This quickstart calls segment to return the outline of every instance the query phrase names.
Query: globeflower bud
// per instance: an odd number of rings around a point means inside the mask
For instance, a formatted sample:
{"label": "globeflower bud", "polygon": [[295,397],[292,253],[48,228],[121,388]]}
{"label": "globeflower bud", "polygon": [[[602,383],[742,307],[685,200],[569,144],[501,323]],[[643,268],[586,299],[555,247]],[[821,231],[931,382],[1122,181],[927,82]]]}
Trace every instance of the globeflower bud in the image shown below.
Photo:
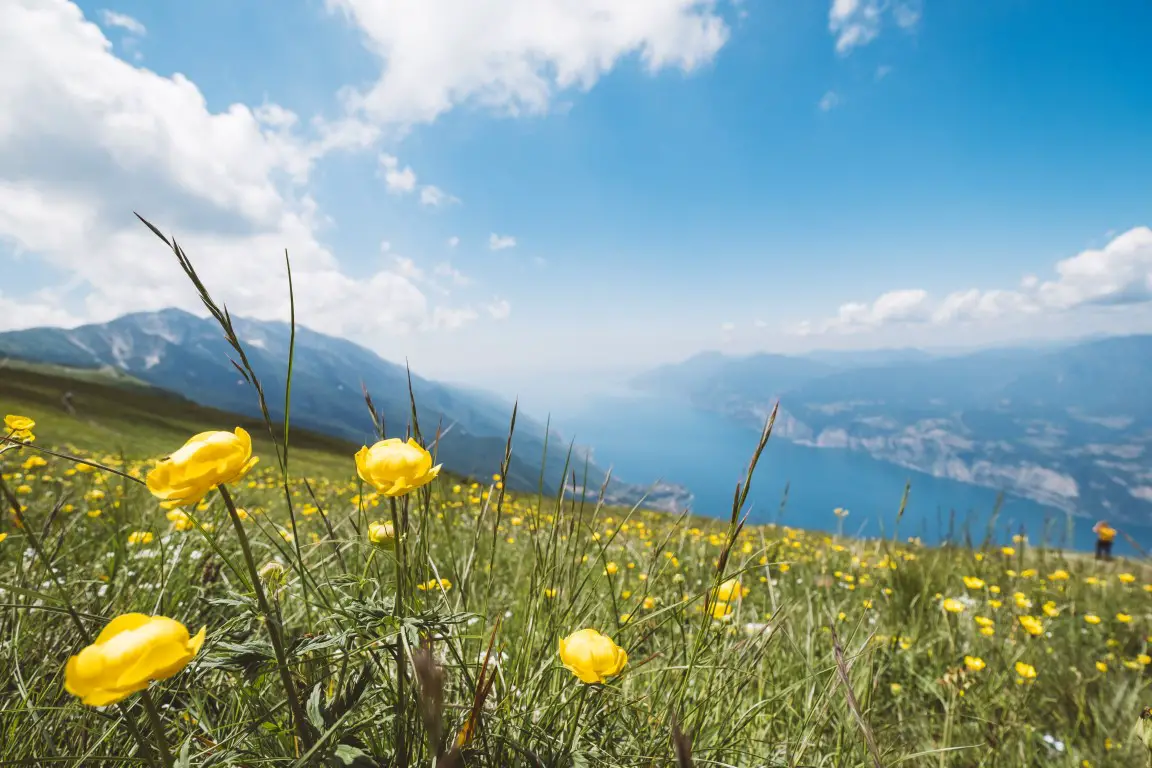
{"label": "globeflower bud", "polygon": [[559,641],[559,655],[563,665],[584,683],[603,683],[608,678],[619,674],[627,664],[627,653],[609,637],[592,628],[584,628]]}
{"label": "globeflower bud", "polygon": [[384,522],[374,522],[369,524],[368,531],[368,538],[371,544],[386,549],[393,549],[395,546],[395,532],[393,523],[389,521]]}

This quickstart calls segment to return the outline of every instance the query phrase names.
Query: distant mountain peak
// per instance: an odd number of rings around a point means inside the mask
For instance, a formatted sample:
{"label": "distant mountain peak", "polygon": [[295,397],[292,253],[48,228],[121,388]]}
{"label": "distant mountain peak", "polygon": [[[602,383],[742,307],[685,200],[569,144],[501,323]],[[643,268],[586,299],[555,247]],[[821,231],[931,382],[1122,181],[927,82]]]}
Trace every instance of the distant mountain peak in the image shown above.
{"label": "distant mountain peak", "polygon": [[[235,355],[214,319],[172,308],[155,311],[130,313],[103,324],[89,324],[72,329],[40,328],[0,333],[0,356],[78,368],[112,367],[156,387],[176,393],[202,405],[251,416],[261,415],[258,403],[229,360]],[[358,442],[374,440],[372,421],[360,392],[365,385],[383,418],[389,436],[402,435],[411,418],[407,367],[386,360],[362,345],[297,326],[292,388],[292,425]],[[437,446],[444,465],[459,474],[486,477],[499,470],[505,449],[511,406],[492,394],[440,383],[412,374],[411,382],[425,439],[430,443],[439,428],[452,426]],[[273,419],[282,420],[290,325],[283,322],[234,317],[233,323],[252,366],[263,385]],[[545,454],[545,428],[522,412],[517,419],[509,486],[535,489],[540,477],[540,463]],[[548,450],[545,489],[550,492],[559,487],[563,473],[563,453]],[[618,498],[630,499],[627,485],[616,481],[612,484]],[[604,471],[591,466],[589,482],[598,485],[604,479]]]}

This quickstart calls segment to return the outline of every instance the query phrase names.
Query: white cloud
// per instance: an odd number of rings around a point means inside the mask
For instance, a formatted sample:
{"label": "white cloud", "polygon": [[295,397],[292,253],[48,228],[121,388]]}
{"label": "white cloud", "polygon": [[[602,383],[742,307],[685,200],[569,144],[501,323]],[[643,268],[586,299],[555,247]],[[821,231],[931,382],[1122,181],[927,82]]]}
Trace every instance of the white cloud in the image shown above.
{"label": "white cloud", "polygon": [[458,198],[445,192],[441,189],[433,185],[426,185],[421,188],[420,197],[421,204],[427,206],[438,207],[442,205],[456,203],[460,202]]}
{"label": "white cloud", "polygon": [[935,302],[924,289],[898,290],[885,293],[872,302],[852,302],[842,305],[835,316],[821,321],[803,321],[791,329],[794,334],[855,333],[895,325],[981,323],[1019,316],[1066,313],[1092,307],[1127,307],[1135,305],[1152,305],[1152,229],[1140,226],[1118,235],[1102,249],[1090,249],[1055,263],[1055,279],[1043,280],[1034,275],[1026,275],[1015,289],[971,289],[955,291]]}
{"label": "white cloud", "polygon": [[833,0],[829,12],[829,30],[834,35],[836,52],[845,56],[855,48],[869,44],[879,36],[885,15],[890,13],[897,25],[906,30],[916,29],[922,14],[921,0]]}
{"label": "white cloud", "polygon": [[[387,153],[381,153],[378,158],[383,171],[386,187],[389,192],[402,195],[414,192],[418,188],[416,172],[409,166],[401,167],[399,159],[395,156]],[[419,187],[420,191],[419,200],[422,205],[433,207],[460,202],[458,198],[433,185],[424,185]]]}
{"label": "white cloud", "polygon": [[486,307],[486,310],[493,319],[501,320],[505,319],[510,315],[511,307],[508,301],[501,299],[497,299]]}
{"label": "white cloud", "polygon": [[733,332],[736,327],[734,322],[728,321],[721,324],[720,329],[722,332],[727,333]]}
{"label": "white cloud", "polygon": [[919,24],[922,14],[922,5],[921,0],[909,0],[906,2],[899,2],[894,5],[893,12],[897,25],[904,29],[913,29]]}
{"label": "white cloud", "polygon": [[433,328],[444,330],[454,330],[462,327],[477,319],[478,315],[476,311],[468,307],[455,309],[440,307],[433,310],[432,323]]}
{"label": "white cloud", "polygon": [[517,243],[516,238],[512,236],[502,236],[495,233],[491,233],[488,241],[489,249],[495,251],[516,247]]}
{"label": "white cloud", "polygon": [[840,103],[840,98],[836,92],[832,91],[827,91],[822,97],[818,103],[819,110],[826,112],[829,111],[835,107]]}
{"label": "white cloud", "polygon": [[768,326],[767,322],[761,319],[756,319],[753,324],[755,328],[760,329],[766,328]]}
{"label": "white cloud", "polygon": [[147,33],[145,26],[136,19],[128,15],[105,9],[100,11],[101,18],[105,26],[121,29],[130,34],[139,37],[144,37]]}
{"label": "white cloud", "polygon": [[415,172],[408,166],[400,168],[398,158],[392,155],[382,153],[379,158],[380,163],[384,171],[385,182],[388,191],[402,194],[415,191],[417,179]]}
{"label": "white cloud", "polygon": [[437,277],[446,278],[456,285],[463,286],[471,283],[470,279],[449,263],[444,262],[438,265],[434,268],[434,273]]}
{"label": "white cloud", "polygon": [[404,126],[430,121],[461,103],[473,103],[509,114],[546,111],[557,92],[572,88],[588,90],[624,57],[636,53],[650,74],[672,67],[689,72],[710,61],[727,41],[728,28],[716,10],[717,0],[473,0],[326,0],[326,7],[342,14],[362,31],[367,48],[381,60],[382,70],[374,85],[348,95],[347,106],[375,123]]}
{"label": "white cloud", "polygon": [[459,245],[460,239],[458,236],[452,236],[448,238],[447,243],[449,247],[454,248]]}
{"label": "white cloud", "polygon": [[397,256],[395,259],[397,274],[405,278],[418,281],[424,277],[423,272],[416,264],[413,259],[407,257]]}
{"label": "white cloud", "polygon": [[[128,311],[176,306],[199,311],[196,294],[163,244],[131,215],[135,209],[166,232],[174,232],[209,287],[237,313],[269,320],[287,317],[287,289],[282,255],[286,246],[292,259],[299,314],[318,330],[373,342],[383,333],[402,333],[444,326],[446,308],[434,307],[406,274],[405,264],[363,276],[347,274],[318,236],[327,221],[305,189],[313,166],[327,152],[371,145],[379,130],[358,120],[310,121],[310,131],[300,131],[295,114],[272,103],[253,109],[239,103],[213,113],[197,87],[180,73],[167,78],[116,58],[104,33],[66,0],[6,0],[0,4],[0,204],[0,255],[6,245],[20,258],[34,256],[47,268],[68,276],[68,284],[23,298],[16,312],[0,311],[0,321],[7,327],[106,320]],[[12,307],[11,283],[5,279],[5,307]]]}

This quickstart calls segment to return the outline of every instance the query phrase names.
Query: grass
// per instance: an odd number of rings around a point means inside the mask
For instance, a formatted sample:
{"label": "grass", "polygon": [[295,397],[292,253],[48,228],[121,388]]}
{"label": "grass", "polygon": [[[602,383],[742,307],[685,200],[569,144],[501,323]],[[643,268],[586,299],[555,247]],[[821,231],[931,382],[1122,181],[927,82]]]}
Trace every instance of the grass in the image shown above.
{"label": "grass", "polygon": [[[0,369],[0,408],[6,413],[20,413],[36,420],[44,434],[53,436],[58,447],[79,446],[105,454],[140,459],[166,455],[194,434],[207,429],[242,427],[251,432],[256,450],[266,456],[275,456],[275,446],[264,421],[208,408],[118,373],[31,364],[9,360]],[[359,448],[343,440],[299,430],[291,431],[294,456],[314,474],[328,476],[347,474],[349,453]],[[282,425],[274,425],[277,434],[282,434]]]}
{"label": "grass", "polygon": [[[356,479],[349,446],[292,431],[285,474],[270,436],[256,444],[263,463],[246,478],[191,509],[196,525],[174,527],[138,478],[197,431],[231,428],[244,420],[147,392],[69,380],[50,371],[3,372],[0,410],[35,417],[37,442],[0,454],[0,498],[15,507],[0,525],[0,765],[128,766],[173,763],[183,766],[897,766],[1139,766],[1149,758],[1133,727],[1148,697],[1152,572],[1144,562],[1101,563],[1020,538],[1006,548],[924,547],[914,540],[860,540],[784,527],[741,525],[739,493],[726,519],[679,518],[638,509],[604,509],[594,499],[512,493],[495,477],[476,484],[445,477],[393,503]],[[169,616],[208,634],[200,654],[178,674],[110,708],[86,707],[63,689],[63,665],[114,616],[131,611]],[[603,684],[583,685],[558,659],[558,640],[586,626],[598,629],[628,651],[629,664]],[[394,549],[376,548],[366,539],[369,522],[395,520],[407,534]],[[278,560],[286,581],[264,580],[265,605],[248,575],[245,543],[256,567]],[[75,416],[59,405],[64,390],[74,391]],[[720,585],[743,596],[718,605]],[[57,448],[90,464],[38,452]],[[252,425],[253,436],[283,433]],[[230,514],[231,497],[246,514]]]}

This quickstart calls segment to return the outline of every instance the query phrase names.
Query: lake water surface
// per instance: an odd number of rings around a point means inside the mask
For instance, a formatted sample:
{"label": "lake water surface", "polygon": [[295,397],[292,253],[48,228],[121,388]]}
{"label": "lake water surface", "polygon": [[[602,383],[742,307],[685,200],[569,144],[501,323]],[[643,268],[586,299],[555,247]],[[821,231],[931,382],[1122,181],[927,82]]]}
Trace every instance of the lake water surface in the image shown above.
{"label": "lake water surface", "polygon": [[[891,537],[906,482],[912,485],[899,532],[901,537],[919,536],[927,543],[937,543],[949,537],[962,542],[966,529],[977,544],[984,538],[998,492],[902,468],[856,452],[801,446],[775,438],[769,441],[757,468],[748,500],[751,523],[775,522],[808,529],[835,531],[838,523],[832,509],[843,506],[851,512],[843,522],[844,534]],[[555,427],[578,444],[594,446],[594,460],[623,481],[645,483],[660,479],[687,487],[695,495],[695,513],[727,519],[731,512],[735,484],[742,479],[759,437],[758,429],[657,397],[619,394],[592,398],[553,415]],[[1004,496],[993,537],[1002,543],[1023,529],[1034,544],[1046,538],[1052,545],[1091,549],[1095,540],[1090,530],[1096,519],[1070,518],[1062,511],[1020,497]],[[1152,545],[1152,529],[1119,525],[1145,549]],[[1121,535],[1115,545],[1117,555],[1136,552]],[[786,484],[789,490],[783,512],[780,508]]]}

